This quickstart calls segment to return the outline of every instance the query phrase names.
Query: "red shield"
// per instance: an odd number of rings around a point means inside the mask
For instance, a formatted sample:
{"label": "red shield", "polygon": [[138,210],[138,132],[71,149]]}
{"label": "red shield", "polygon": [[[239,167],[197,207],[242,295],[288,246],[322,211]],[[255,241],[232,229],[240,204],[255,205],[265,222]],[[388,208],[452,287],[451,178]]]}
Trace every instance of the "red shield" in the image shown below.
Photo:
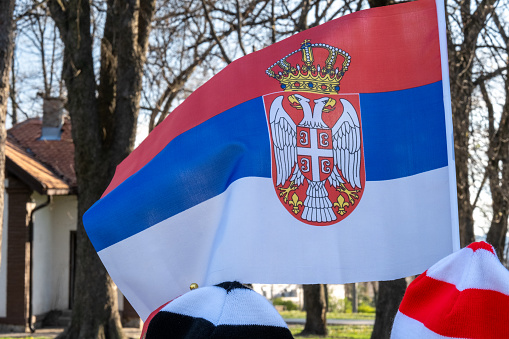
{"label": "red shield", "polygon": [[[365,178],[359,98],[358,94],[346,94],[328,95],[316,93],[294,92],[280,92],[265,96],[264,99],[271,139],[272,163],[272,174],[275,191],[282,205],[293,216],[300,221],[314,226],[326,226],[335,224],[348,217],[359,204],[364,190]],[[357,173],[340,168],[352,161],[360,161],[354,167]],[[357,137],[357,142],[351,142]]]}
{"label": "red shield", "polygon": [[320,129],[301,126],[297,126],[297,131],[296,135],[297,139],[297,163],[302,173],[308,180],[315,181],[322,181],[328,178],[332,171],[334,160],[332,150],[332,142],[331,129]]}

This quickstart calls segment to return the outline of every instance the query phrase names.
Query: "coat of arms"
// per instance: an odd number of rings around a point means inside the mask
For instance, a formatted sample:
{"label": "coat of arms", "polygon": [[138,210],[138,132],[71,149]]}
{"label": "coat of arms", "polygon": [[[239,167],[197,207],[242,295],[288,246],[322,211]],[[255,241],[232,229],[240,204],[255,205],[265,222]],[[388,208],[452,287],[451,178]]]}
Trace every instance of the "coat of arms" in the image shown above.
{"label": "coat of arms", "polygon": [[[271,94],[264,97],[272,144],[273,178],[276,191],[280,200],[287,210],[298,219],[312,225],[331,225],[345,218],[354,210],[362,196],[365,181],[359,99],[358,94],[339,94],[340,82],[350,63],[351,57],[344,50],[325,44],[312,44],[306,39],[301,47],[269,67],[266,73],[280,82],[283,91]],[[301,51],[303,65],[290,65],[293,55]],[[315,54],[321,55],[325,58],[323,67],[314,64]],[[338,57],[344,59],[339,67],[335,67]]]}

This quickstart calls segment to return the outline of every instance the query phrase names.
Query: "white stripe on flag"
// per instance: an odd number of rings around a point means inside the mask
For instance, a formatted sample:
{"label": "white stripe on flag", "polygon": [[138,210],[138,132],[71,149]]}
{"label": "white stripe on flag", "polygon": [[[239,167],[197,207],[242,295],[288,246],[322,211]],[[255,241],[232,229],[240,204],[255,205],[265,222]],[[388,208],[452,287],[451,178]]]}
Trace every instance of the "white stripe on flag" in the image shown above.
{"label": "white stripe on flag", "polygon": [[[451,101],[449,71],[447,37],[447,27],[446,20],[445,1],[440,0],[435,2],[437,10],[437,15],[439,34],[442,78],[442,82],[445,116],[447,141],[449,172],[451,178],[456,178],[453,129]],[[456,225],[459,225],[458,213],[451,213],[451,225],[455,225],[452,227],[453,250],[457,252],[460,248],[459,232]],[[449,184],[449,193],[451,197],[451,211],[458,211],[457,197],[457,189],[455,180],[451,180]]]}
{"label": "white stripe on flag", "polygon": [[[161,304],[162,297],[168,301],[188,291],[175,286],[189,286],[193,281],[203,286],[233,280],[251,283],[346,283],[356,281],[387,280],[421,273],[440,259],[452,252],[453,242],[450,230],[450,202],[447,195],[435,193],[448,186],[448,167],[395,180],[366,183],[365,192],[358,206],[349,217],[336,225],[325,227],[310,226],[294,219],[278,201],[271,179],[252,177],[237,180],[224,193],[103,250],[98,253],[113,279],[143,319]],[[170,239],[178,239],[179,247],[174,249],[168,246]],[[376,224],[372,223],[376,215],[385,216]],[[312,248],[305,245],[311,241],[321,244]],[[280,253],[280,257],[274,257],[274,253]],[[251,220],[259,220],[255,225]]]}

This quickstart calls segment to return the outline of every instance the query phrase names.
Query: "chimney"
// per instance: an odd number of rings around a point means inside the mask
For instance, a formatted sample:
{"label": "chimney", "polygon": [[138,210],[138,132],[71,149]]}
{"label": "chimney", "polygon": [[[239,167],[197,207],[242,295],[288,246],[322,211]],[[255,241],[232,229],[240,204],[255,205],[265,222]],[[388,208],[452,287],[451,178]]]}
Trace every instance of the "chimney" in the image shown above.
{"label": "chimney", "polygon": [[53,97],[43,97],[43,112],[42,127],[41,136],[40,140],[60,140],[61,136],[62,128],[64,120],[64,109],[65,99],[61,98]]}

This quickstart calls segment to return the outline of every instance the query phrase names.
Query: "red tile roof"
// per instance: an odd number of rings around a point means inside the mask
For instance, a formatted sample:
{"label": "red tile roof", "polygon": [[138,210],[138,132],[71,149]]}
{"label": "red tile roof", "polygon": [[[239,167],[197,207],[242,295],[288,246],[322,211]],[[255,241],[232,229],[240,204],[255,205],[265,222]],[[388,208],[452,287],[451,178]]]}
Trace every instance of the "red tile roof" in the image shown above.
{"label": "red tile roof", "polygon": [[[27,174],[40,183],[41,187],[45,188],[44,191],[52,190],[53,194],[67,194],[75,190],[77,186],[74,168],[74,145],[72,141],[70,120],[66,117],[62,131],[61,140],[39,140],[41,135],[42,122],[40,118],[33,118],[25,121],[14,126],[7,131],[8,136],[6,146],[6,157],[14,163],[15,167],[24,170]],[[65,193],[66,186],[69,192]]]}

